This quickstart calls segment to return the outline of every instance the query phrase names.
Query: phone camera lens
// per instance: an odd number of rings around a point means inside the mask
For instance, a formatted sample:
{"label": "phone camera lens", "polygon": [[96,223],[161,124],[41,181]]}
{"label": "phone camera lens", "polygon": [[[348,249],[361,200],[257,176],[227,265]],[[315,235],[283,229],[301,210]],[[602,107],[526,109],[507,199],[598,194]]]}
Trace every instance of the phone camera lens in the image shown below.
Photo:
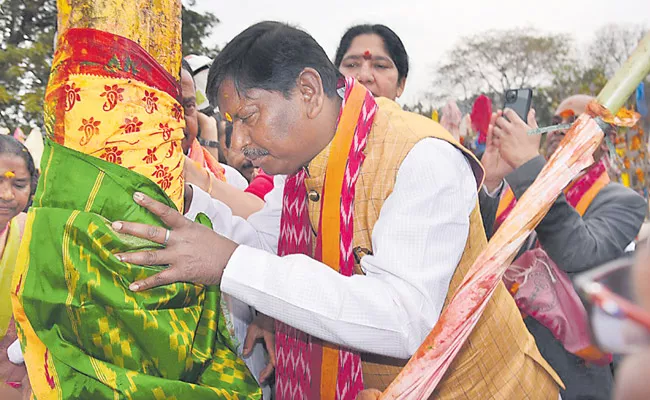
{"label": "phone camera lens", "polygon": [[506,94],[506,101],[509,103],[516,101],[517,97],[517,92],[515,91],[507,91]]}

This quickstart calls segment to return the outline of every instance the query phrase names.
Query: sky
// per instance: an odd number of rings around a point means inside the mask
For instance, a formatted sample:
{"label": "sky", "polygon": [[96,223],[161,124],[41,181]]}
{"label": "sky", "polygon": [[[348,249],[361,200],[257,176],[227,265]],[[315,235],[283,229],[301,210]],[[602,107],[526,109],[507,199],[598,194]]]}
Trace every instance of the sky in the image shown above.
{"label": "sky", "polygon": [[578,45],[588,43],[596,30],[607,24],[643,24],[650,27],[650,0],[453,0],[444,2],[437,0],[330,0],[313,1],[305,0],[278,0],[272,1],[250,0],[227,1],[221,0],[196,0],[195,11],[212,11],[222,22],[216,26],[208,43],[223,45],[250,25],[263,20],[277,20],[298,26],[311,34],[332,59],[341,37],[348,27],[361,23],[381,23],[387,25],[399,35],[406,47],[410,61],[410,70],[405,92],[398,101],[403,104],[412,104],[417,102],[431,86],[432,72],[448,51],[463,37],[494,29],[534,28],[542,32],[569,34],[576,39]]}

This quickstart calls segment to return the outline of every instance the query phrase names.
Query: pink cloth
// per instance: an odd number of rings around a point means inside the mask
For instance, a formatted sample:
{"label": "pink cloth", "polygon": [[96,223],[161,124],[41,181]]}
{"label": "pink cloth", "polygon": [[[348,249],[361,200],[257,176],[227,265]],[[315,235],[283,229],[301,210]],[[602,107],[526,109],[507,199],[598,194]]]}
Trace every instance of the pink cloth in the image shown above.
{"label": "pink cloth", "polygon": [[515,302],[521,311],[534,318],[551,331],[555,338],[562,343],[566,350],[599,365],[606,365],[612,362],[612,358],[610,354],[601,353],[592,342],[590,332],[587,312],[566,273],[558,268],[543,249],[538,248],[526,252],[516,260],[506,272],[503,279],[510,290],[515,283],[519,286],[514,295]]}
{"label": "pink cloth", "polygon": [[[502,279],[513,295],[516,302],[522,312],[534,318],[551,331],[555,338],[561,342],[566,350],[596,364],[605,365],[611,362],[612,355],[600,352],[591,340],[587,313],[567,274],[561,270],[538,244],[537,248],[524,252],[511,266]],[[566,201],[575,208],[583,197],[606,172],[605,160],[602,160],[592,166],[582,175],[574,180],[565,190]],[[502,214],[498,216],[495,226],[495,231],[507,216],[516,202],[514,198]]]}
{"label": "pink cloth", "polygon": [[456,140],[460,140],[460,126],[462,119],[462,114],[455,101],[451,100],[443,107],[440,123],[447,131],[451,133]]}

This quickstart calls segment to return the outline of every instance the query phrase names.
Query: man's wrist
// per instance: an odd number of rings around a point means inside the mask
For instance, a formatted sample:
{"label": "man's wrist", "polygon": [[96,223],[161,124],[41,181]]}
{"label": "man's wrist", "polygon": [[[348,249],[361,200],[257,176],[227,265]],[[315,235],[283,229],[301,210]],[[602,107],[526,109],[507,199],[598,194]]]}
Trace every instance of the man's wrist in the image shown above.
{"label": "man's wrist", "polygon": [[525,154],[515,159],[511,166],[515,169],[516,169],[522,166],[531,160],[539,156],[541,154],[538,152],[534,152],[536,153],[531,153]]}
{"label": "man's wrist", "polygon": [[503,183],[503,179],[498,179],[500,180],[486,180],[484,183],[484,188],[486,192],[487,195],[491,197],[497,197],[500,193]]}

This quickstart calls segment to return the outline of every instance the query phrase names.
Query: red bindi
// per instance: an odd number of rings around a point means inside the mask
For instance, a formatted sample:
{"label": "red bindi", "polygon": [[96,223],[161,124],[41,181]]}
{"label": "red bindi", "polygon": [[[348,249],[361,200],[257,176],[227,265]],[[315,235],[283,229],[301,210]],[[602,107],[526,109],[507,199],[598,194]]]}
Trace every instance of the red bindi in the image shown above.
{"label": "red bindi", "polygon": [[370,60],[372,56],[369,50],[366,50],[363,54],[363,58],[366,60]]}

